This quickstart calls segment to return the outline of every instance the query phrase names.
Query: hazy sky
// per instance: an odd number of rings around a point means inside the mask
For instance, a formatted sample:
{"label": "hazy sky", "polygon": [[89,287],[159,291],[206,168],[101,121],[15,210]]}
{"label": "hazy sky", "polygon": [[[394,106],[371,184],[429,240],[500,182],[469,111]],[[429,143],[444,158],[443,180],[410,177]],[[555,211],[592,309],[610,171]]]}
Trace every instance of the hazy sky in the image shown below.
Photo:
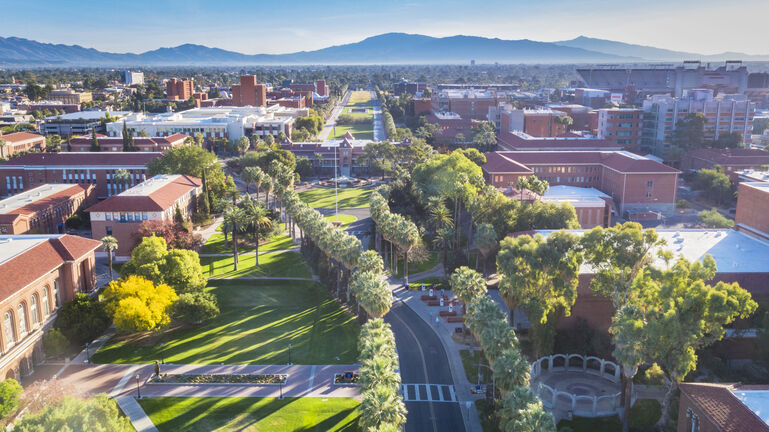
{"label": "hazy sky", "polygon": [[374,0],[215,0],[135,0],[131,1],[95,0],[33,0],[25,2],[3,0],[0,4],[0,36],[17,36],[45,42],[75,44],[113,52],[139,52],[186,43],[201,44],[250,54],[294,52],[359,41],[369,36],[390,32],[402,32],[441,36],[460,34],[509,39],[528,39],[546,41],[570,39],[581,35],[706,54],[734,51],[756,54],[769,54],[768,0],[497,0],[479,1],[438,0],[412,1]]}

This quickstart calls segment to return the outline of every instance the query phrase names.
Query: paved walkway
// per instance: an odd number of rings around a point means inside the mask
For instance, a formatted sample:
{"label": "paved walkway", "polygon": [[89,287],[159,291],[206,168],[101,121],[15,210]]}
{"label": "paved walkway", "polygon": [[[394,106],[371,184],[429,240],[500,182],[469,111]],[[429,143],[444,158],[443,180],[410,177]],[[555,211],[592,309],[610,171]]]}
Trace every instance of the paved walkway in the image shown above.
{"label": "paved walkway", "polygon": [[[259,251],[259,255],[271,254],[291,252],[298,252],[300,247],[294,247],[296,248],[263,251]],[[213,253],[209,254],[199,254],[199,257],[231,257],[234,255],[231,253]],[[246,252],[239,252],[237,256],[242,256],[253,255],[255,251],[250,251]]]}
{"label": "paved walkway", "polygon": [[147,415],[134,397],[125,395],[115,398],[116,402],[123,412],[130,420],[137,432],[159,432],[152,421]]}
{"label": "paved walkway", "polygon": [[341,113],[348,102],[351,94],[351,91],[348,90],[344,96],[341,101],[339,101],[332,111],[322,130],[318,135],[318,140],[323,141],[327,140],[329,135],[333,129],[334,125],[336,124],[336,120],[339,114]]}
{"label": "paved walkway", "polygon": [[208,277],[209,280],[214,280],[223,279],[228,280],[232,279],[255,280],[292,280],[315,281],[319,281],[319,276],[314,276],[309,278],[303,277],[280,277],[258,276],[214,276],[212,277]]}

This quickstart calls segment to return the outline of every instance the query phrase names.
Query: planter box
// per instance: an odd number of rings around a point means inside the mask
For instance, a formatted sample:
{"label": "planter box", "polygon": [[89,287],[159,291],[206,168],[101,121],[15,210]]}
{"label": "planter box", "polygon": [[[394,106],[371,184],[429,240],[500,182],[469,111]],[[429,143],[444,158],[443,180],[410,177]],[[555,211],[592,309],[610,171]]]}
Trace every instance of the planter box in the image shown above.
{"label": "planter box", "polygon": [[349,374],[336,373],[334,379],[334,386],[361,386],[358,382],[359,378],[359,374],[355,373],[352,373],[352,378],[345,378]]}
{"label": "planter box", "polygon": [[437,300],[437,297],[435,296],[423,295],[420,297],[422,301],[428,301]]}
{"label": "planter box", "polygon": [[460,323],[464,322],[464,317],[456,316],[451,316],[447,317],[447,322],[452,323]]}
{"label": "planter box", "polygon": [[230,375],[226,374],[163,374],[158,377],[154,376],[147,381],[147,384],[195,385],[238,385],[255,386],[253,385],[266,386],[285,385],[287,381],[288,375],[284,374],[234,374]]}
{"label": "planter box", "polygon": [[427,303],[428,306],[440,306],[440,301],[436,299],[437,300],[428,300]]}
{"label": "planter box", "polygon": [[439,316],[446,317],[454,317],[457,315],[457,311],[453,311],[441,310],[443,311],[439,311]]}

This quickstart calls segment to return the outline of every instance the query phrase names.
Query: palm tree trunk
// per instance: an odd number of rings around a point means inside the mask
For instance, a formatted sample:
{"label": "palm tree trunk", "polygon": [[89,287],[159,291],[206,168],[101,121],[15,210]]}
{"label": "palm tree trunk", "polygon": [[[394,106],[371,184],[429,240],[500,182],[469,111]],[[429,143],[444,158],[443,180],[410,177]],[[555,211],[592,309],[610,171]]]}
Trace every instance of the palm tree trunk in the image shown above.
{"label": "palm tree trunk", "polygon": [[628,377],[626,374],[626,369],[627,368],[623,367],[621,376],[622,380],[622,398],[623,402],[622,425],[622,432],[629,432],[629,418],[632,402],[632,394],[633,384],[632,377]]}
{"label": "palm tree trunk", "polygon": [[[475,270],[477,271],[479,262],[479,259],[480,253],[477,253],[476,256],[475,266]],[[485,278],[485,268],[484,271],[483,275]],[[485,261],[484,264],[485,266]]]}
{"label": "palm tree trunk", "polygon": [[256,266],[259,266],[259,237],[258,228],[255,233],[255,244],[256,242],[255,249],[255,260]]}
{"label": "palm tree trunk", "polygon": [[259,199],[259,192],[260,184],[255,184],[255,186],[256,192],[255,190],[256,198],[257,203]]}
{"label": "palm tree trunk", "polygon": [[233,251],[234,267],[234,271],[238,271],[238,249],[237,244],[236,229],[233,229],[232,241],[233,243]]}
{"label": "palm tree trunk", "polygon": [[109,268],[110,280],[112,281],[114,280],[113,273],[113,263],[112,250],[108,250],[108,258]]}
{"label": "palm tree trunk", "polygon": [[341,279],[341,265],[338,263],[336,264],[337,270],[336,274],[337,278],[336,296],[339,300],[340,297]]}
{"label": "palm tree trunk", "polygon": [[406,249],[404,253],[404,285],[408,290],[408,249]]}

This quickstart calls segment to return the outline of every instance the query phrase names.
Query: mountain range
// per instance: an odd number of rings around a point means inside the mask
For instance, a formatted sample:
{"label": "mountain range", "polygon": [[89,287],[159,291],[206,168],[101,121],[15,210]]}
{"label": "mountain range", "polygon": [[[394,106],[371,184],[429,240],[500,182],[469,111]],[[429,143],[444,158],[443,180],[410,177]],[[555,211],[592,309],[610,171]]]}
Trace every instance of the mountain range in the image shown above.
{"label": "mountain range", "polygon": [[744,60],[767,61],[769,57],[732,53],[710,55],[682,52],[581,36],[571,40],[552,42],[543,42],[528,40],[507,40],[461,35],[439,38],[416,34],[388,33],[370,37],[358,42],[333,46],[317,50],[280,54],[261,54],[249,55],[227,50],[192,44],[157,49],[138,54],[105,52],[76,45],[50,44],[17,37],[0,37],[0,66],[57,66],[62,67],[101,66],[257,65],[348,64],[468,64],[472,59],[479,63],[617,63],[697,60],[711,61],[730,60]]}

